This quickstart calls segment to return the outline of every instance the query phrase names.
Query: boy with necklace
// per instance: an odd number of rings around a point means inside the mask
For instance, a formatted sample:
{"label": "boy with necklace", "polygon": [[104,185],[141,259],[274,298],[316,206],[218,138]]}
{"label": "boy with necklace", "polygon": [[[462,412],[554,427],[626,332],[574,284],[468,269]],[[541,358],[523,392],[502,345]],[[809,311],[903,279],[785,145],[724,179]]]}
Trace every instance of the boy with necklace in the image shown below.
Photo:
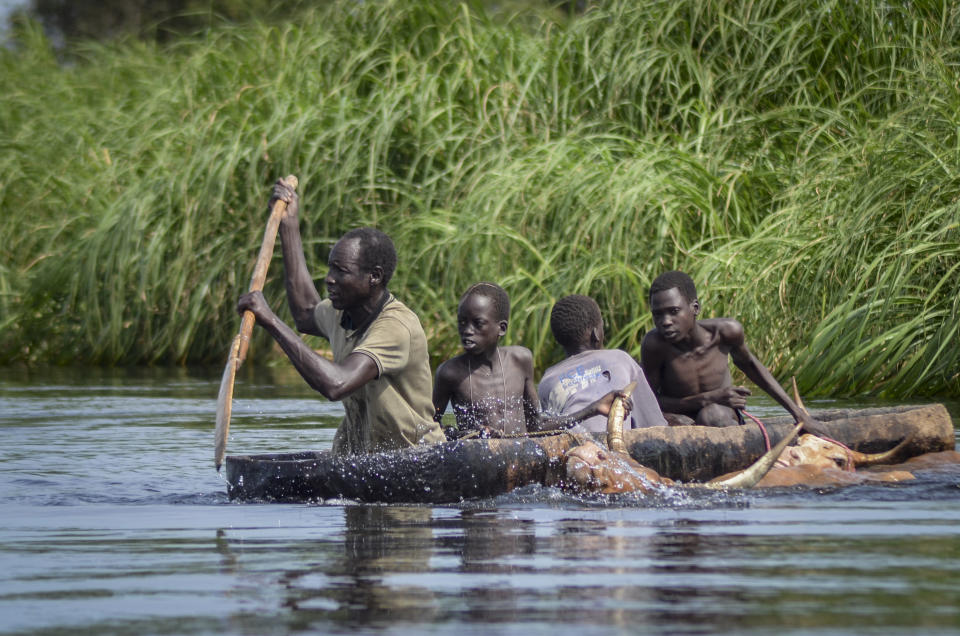
{"label": "boy with necklace", "polygon": [[687,273],[670,271],[657,277],[651,285],[649,294],[650,306],[655,327],[644,336],[641,346],[641,365],[668,421],[673,425],[733,426],[742,423],[742,411],[751,392],[744,386],[733,386],[728,361],[728,357],[749,378],[789,412],[797,422],[803,422],[806,432],[821,435],[822,431],[815,420],[793,402],[765,366],[759,362],[746,345],[743,325],[732,318],[697,319],[700,307],[694,282]]}
{"label": "boy with necklace", "polygon": [[[457,431],[447,431],[448,437],[458,437],[477,430],[481,437],[493,437],[522,435],[529,431],[568,428],[580,420],[599,413],[605,416],[618,392],[613,390],[574,415],[556,418],[542,416],[533,375],[533,357],[529,349],[521,346],[500,346],[499,341],[506,334],[509,316],[509,299],[506,291],[494,283],[482,282],[470,287],[461,298],[458,308],[458,330],[465,352],[442,363],[437,369],[433,397],[436,421],[440,422],[447,405],[451,403],[457,422]],[[627,399],[627,407],[632,407],[631,401]]]}
{"label": "boy with necklace", "polygon": [[[539,399],[545,413],[561,415],[578,411],[609,391],[613,387],[623,387],[632,382],[637,382],[632,394],[633,409],[628,424],[630,428],[661,426],[667,425],[654,395],[641,368],[629,354],[620,349],[603,349],[604,336],[603,321],[599,307],[593,298],[575,293],[558,300],[551,311],[550,324],[554,337],[563,348],[567,357],[544,372],[539,385]],[[606,418],[596,415],[582,421],[581,425],[591,432],[606,432]]]}

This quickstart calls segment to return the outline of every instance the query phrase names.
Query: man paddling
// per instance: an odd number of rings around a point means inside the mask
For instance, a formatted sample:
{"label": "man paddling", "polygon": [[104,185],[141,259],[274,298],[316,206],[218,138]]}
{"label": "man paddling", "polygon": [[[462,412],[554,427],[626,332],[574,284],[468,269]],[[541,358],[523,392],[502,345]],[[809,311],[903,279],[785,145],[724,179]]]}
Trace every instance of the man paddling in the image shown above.
{"label": "man paddling", "polygon": [[402,448],[419,444],[445,441],[444,435],[433,418],[432,381],[426,338],[418,317],[386,289],[398,261],[391,238],[374,228],[358,228],[345,233],[330,252],[325,283],[329,298],[322,299],[308,270],[299,229],[299,195],[281,180],[274,187],[270,206],[278,199],[288,204],[280,230],[288,302],[298,331],[327,338],[333,353],[333,362],[315,352],[273,312],[260,291],[245,294],[238,300],[238,312],[252,311],[258,324],[270,333],[308,384],[330,400],[343,400],[345,415],[334,437],[333,453],[354,454]]}

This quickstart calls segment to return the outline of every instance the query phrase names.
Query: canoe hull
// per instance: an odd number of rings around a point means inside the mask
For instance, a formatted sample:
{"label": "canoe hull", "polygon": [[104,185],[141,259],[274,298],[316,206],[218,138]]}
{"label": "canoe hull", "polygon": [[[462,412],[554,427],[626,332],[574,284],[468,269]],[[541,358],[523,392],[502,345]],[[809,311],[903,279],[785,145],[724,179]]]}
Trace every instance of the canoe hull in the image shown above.
{"label": "canoe hull", "polygon": [[[337,457],[326,451],[226,457],[226,474],[230,499],[304,502],[334,499],[394,503],[450,503],[472,498],[493,497],[532,483],[551,485],[557,482],[562,454],[580,442],[570,434],[543,437],[487,440],[471,439],[368,455]],[[626,431],[624,437],[629,452],[636,460],[663,475],[679,481],[704,481],[748,466],[766,450],[761,430],[754,424],[727,428],[687,427],[659,427]],[[903,457],[954,449],[955,436],[952,421],[942,404],[913,407],[855,410],[818,411],[813,413],[832,438],[858,451],[871,453],[885,451],[911,436]],[[776,444],[791,428],[792,418],[779,416],[764,422],[772,444]]]}
{"label": "canoe hull", "polygon": [[550,458],[540,445],[528,439],[468,440],[365,455],[335,456],[327,451],[303,453],[226,457],[226,475],[231,499],[261,499],[277,501],[316,501],[341,498],[369,502],[397,502],[442,503],[499,494],[542,479],[548,468]]}
{"label": "canoe hull", "polygon": [[[678,481],[705,481],[744,468],[760,457],[766,449],[762,432],[757,425],[750,423],[743,426],[720,428],[708,428],[692,426],[629,430],[628,447],[631,456],[643,465],[652,468],[662,475]],[[940,404],[867,409],[818,410],[812,413],[832,438],[854,450],[866,453],[876,453],[888,450],[907,438],[913,436],[901,455],[905,458],[927,453],[955,449],[955,435],[952,421],[945,407]],[[791,416],[764,419],[770,442],[773,446],[790,432],[794,424]]]}

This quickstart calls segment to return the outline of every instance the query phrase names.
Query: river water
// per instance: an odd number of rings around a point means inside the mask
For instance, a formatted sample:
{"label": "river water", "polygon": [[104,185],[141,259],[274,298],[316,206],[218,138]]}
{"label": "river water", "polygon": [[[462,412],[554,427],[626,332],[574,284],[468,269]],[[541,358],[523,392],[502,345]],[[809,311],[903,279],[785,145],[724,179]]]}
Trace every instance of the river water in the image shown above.
{"label": "river water", "polygon": [[[657,497],[579,498],[552,489],[528,488],[502,497],[447,506],[363,505],[342,501],[313,505],[231,503],[212,463],[214,413],[220,370],[66,370],[38,372],[6,369],[0,377],[0,634],[274,634],[301,633],[492,634],[960,634],[960,471],[921,474],[916,482],[891,485]],[[238,379],[228,454],[329,448],[341,408],[321,400],[287,372],[258,370]],[[750,411],[763,416],[782,412],[769,401],[753,400]],[[851,405],[811,400],[813,408]],[[955,423],[960,403],[950,402]]]}

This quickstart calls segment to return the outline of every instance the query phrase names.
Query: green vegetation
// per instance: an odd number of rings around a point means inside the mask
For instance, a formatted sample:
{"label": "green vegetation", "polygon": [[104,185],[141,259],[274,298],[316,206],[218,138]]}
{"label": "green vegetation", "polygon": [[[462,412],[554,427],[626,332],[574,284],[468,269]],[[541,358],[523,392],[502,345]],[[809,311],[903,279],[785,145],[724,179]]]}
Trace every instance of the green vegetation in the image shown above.
{"label": "green vegetation", "polygon": [[[302,224],[313,269],[321,276],[330,242],[351,226],[373,223],[394,236],[402,260],[393,289],[421,315],[438,360],[457,352],[454,309],[462,290],[477,280],[497,280],[509,290],[514,308],[508,340],[533,348],[540,370],[557,358],[546,319],[554,299],[573,291],[596,296],[608,322],[608,342],[638,355],[641,335],[650,327],[645,289],[663,269],[683,268],[697,279],[706,315],[733,315],[744,321],[753,350],[782,375],[796,374],[806,394],[960,395],[957,282],[960,278],[960,11],[953,3],[817,0],[813,2],[689,0],[609,3],[568,20],[559,12],[490,13],[449,3],[343,1],[305,14],[286,26],[225,27],[164,46],[132,42],[85,46],[70,65],[59,65],[37,27],[21,29],[18,49],[0,54],[0,239],[0,361],[147,363],[222,361],[238,323],[232,305],[246,285],[262,234],[270,183],[288,173],[299,175],[304,209]],[[266,294],[282,306],[281,266],[276,260]],[[252,353],[267,351],[262,334]]]}
{"label": "green vegetation", "polygon": [[62,44],[65,52],[69,54],[70,44],[85,39],[105,40],[120,37],[128,37],[163,42],[196,32],[224,22],[242,22],[254,19],[273,21],[288,18],[305,6],[321,4],[330,0],[22,0],[9,21],[13,22],[28,17],[38,20],[55,41]]}

